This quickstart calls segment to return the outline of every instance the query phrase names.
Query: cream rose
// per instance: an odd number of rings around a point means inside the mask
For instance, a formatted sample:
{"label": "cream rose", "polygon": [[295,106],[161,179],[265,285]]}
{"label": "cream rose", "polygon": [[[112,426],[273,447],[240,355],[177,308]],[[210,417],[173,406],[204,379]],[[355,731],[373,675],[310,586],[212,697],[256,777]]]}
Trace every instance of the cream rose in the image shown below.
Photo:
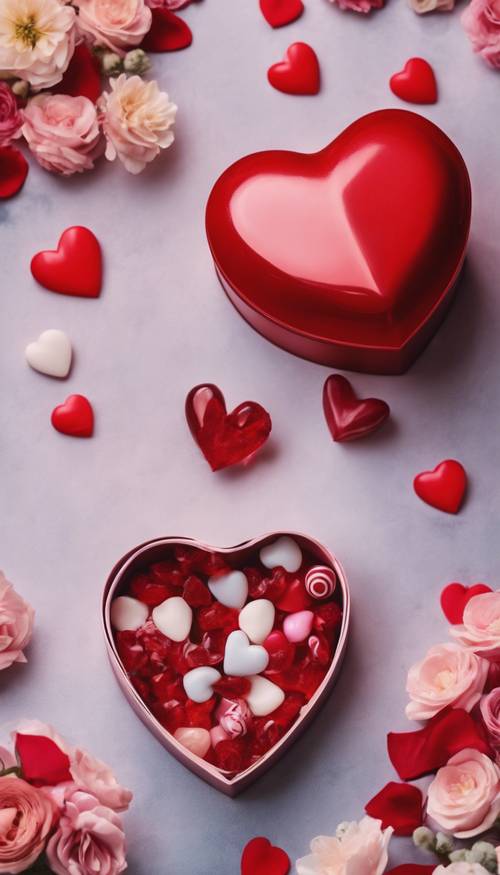
{"label": "cream rose", "polygon": [[358,872],[364,875],[382,875],[388,863],[388,845],[393,832],[393,828],[381,829],[382,822],[365,816],[359,823],[354,822],[345,824],[338,828],[336,837],[316,837],[311,843],[311,854],[296,862],[297,875],[353,875]]}
{"label": "cream rose", "polygon": [[15,77],[28,81],[35,90],[51,87],[61,81],[74,52],[76,14],[74,9],[59,0],[3,0],[0,4],[0,68],[4,77]]}
{"label": "cream rose", "polygon": [[139,45],[150,28],[152,21],[152,14],[150,9],[143,0],[75,0],[75,5],[79,8],[78,23],[78,28],[82,35],[90,37],[91,41],[99,45],[104,45],[112,51],[124,56],[129,48]]}
{"label": "cream rose", "polygon": [[455,0],[409,0],[411,8],[418,14],[425,14],[433,11],[446,12],[454,10]]}
{"label": "cream rose", "polygon": [[445,766],[439,769],[428,790],[427,805],[427,814],[444,832],[450,832],[458,838],[467,838],[475,836],[490,828],[500,812],[500,770],[487,756],[473,749],[465,749],[452,757]]}
{"label": "cream rose", "polygon": [[103,152],[104,145],[97,119],[96,107],[88,98],[80,96],[42,94],[30,100],[24,112],[24,122],[21,130],[31,151],[41,166],[50,171],[66,176],[92,169],[96,158]]}
{"label": "cream rose", "polygon": [[477,595],[470,599],[465,608],[463,618],[463,624],[450,628],[450,634],[458,640],[463,646],[492,661],[500,660],[500,592],[490,592]]}
{"label": "cream rose", "polygon": [[488,875],[488,870],[478,863],[462,862],[454,862],[447,866],[439,866],[434,870],[433,875]]}
{"label": "cream rose", "polygon": [[0,571],[0,670],[10,667],[14,662],[27,662],[23,652],[31,638],[34,619],[34,611],[15,591],[4,575]]}
{"label": "cream rose", "polygon": [[409,669],[406,688],[411,701],[406,708],[406,714],[409,719],[420,720],[429,720],[446,707],[451,706],[470,711],[479,700],[485,684],[489,668],[489,662],[454,643],[446,643],[431,647],[424,658]]}

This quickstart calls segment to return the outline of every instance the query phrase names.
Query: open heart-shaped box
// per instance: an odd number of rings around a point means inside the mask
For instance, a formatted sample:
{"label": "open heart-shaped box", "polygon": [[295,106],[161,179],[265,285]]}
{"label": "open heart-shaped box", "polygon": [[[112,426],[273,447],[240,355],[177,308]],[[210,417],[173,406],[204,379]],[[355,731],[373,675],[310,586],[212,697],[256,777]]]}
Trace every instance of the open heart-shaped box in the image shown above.
{"label": "open heart-shaped box", "polygon": [[[168,537],[152,540],[132,550],[115,565],[107,581],[103,595],[102,612],[108,654],[117,679],[127,699],[146,726],[171,753],[189,769],[226,795],[235,796],[273,765],[307,727],[331,691],[339,672],[346,648],[350,617],[350,596],[345,574],[338,560],[321,544],[304,534],[274,532],[229,548],[215,548],[190,538]],[[267,716],[255,716],[257,709],[250,716],[257,744],[257,723],[268,748],[246,759],[241,769],[234,772],[222,767],[210,750],[203,759],[182,744],[162,722],[165,712],[158,713],[159,705],[151,705],[149,691],[164,667],[158,649],[158,642],[184,660],[201,651],[201,642],[210,650],[213,637],[200,631],[208,618],[224,612],[230,617],[232,609],[225,607],[222,595],[215,599],[216,583],[240,573],[243,568],[249,585],[247,605],[275,600],[273,629],[268,638],[284,636],[280,629],[287,620],[287,635],[298,642],[297,623],[314,623],[307,639],[295,644],[286,643],[293,651],[293,663],[272,674],[270,660],[283,658],[283,650],[271,657],[265,674],[274,680],[270,687],[277,687],[277,678],[286,688],[283,705]],[[166,586],[170,599],[174,584],[180,593],[204,595],[198,584],[192,582],[194,567],[198,581],[203,578],[200,567],[204,568],[211,588],[204,582],[208,598],[195,616],[187,639],[177,644],[159,633],[150,615],[136,631],[117,631],[113,606],[118,598],[135,608],[138,603],[129,594],[156,594],[161,586]],[[142,667],[141,649],[152,642],[160,673],[151,679],[145,668],[147,681],[133,674],[129,657]],[[286,570],[270,556],[286,542],[299,548],[300,566],[295,572]],[[188,697],[187,701],[162,704],[160,708],[168,708],[168,720],[178,709],[197,711],[205,721],[210,703],[195,705]],[[294,720],[287,719],[275,736],[271,736],[273,725],[278,726],[278,717],[293,700]],[[248,682],[246,678],[223,675],[220,683]],[[240,614],[236,615],[235,636],[244,636]],[[331,589],[319,590],[331,579],[334,583]],[[269,556],[271,563],[264,566],[260,556]],[[223,742],[229,750],[236,741],[230,739]],[[222,692],[220,701],[225,703],[229,693]],[[177,685],[185,683],[185,675],[176,679]],[[212,636],[231,633],[216,630]],[[255,651],[263,651],[264,647],[252,645]],[[177,571],[185,563],[187,573]],[[295,693],[292,681],[298,681]]]}

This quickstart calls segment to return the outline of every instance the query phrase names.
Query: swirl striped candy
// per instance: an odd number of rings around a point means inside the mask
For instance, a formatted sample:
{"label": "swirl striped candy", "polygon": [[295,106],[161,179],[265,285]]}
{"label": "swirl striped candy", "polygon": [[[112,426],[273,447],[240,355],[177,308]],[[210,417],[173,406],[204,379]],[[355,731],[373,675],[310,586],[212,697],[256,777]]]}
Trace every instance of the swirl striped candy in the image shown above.
{"label": "swirl striped candy", "polygon": [[311,568],[307,573],[305,577],[305,587],[308,594],[312,597],[318,600],[322,600],[328,598],[333,594],[336,584],[336,576],[334,570],[326,566],[320,566],[318,565]]}

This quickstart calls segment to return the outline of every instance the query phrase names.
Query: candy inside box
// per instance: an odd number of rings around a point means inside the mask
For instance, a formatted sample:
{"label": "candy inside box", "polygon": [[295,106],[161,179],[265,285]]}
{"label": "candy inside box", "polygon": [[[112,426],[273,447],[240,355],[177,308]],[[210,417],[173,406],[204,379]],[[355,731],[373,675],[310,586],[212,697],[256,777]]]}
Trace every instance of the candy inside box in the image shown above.
{"label": "candy inside box", "polygon": [[350,614],[349,592],[345,574],[337,559],[318,542],[303,534],[276,532],[230,548],[215,548],[189,538],[171,537],[154,540],[133,550],[117,563],[107,582],[103,600],[103,615],[108,652],[119,683],[136,712],[164,746],[186,766],[225,794],[234,796],[272,765],[304,730],[331,690],[345,654]]}

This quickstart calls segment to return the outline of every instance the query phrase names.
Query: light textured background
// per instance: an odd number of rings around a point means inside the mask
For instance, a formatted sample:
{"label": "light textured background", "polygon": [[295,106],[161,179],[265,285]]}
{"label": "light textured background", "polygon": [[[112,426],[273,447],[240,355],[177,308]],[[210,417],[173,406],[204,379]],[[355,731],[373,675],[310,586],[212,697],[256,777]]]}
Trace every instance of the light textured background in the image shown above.
{"label": "light textured background", "polygon": [[[256,0],[206,0],[185,11],[196,38],[189,51],[156,57],[153,71],[180,106],[176,144],[138,179],[107,163],[81,179],[59,180],[33,166],[24,193],[0,207],[1,300],[0,347],[1,567],[37,609],[36,634],[26,667],[17,667],[0,678],[0,722],[37,715],[112,764],[121,780],[135,791],[135,803],[126,818],[132,875],[236,875],[242,846],[254,835],[265,834],[288,850],[292,860],[303,854],[312,835],[332,832],[339,820],[361,817],[364,803],[394,775],[385,753],[386,731],[409,726],[403,717],[405,670],[429,645],[447,637],[438,605],[439,589],[450,580],[498,582],[499,446],[498,434],[500,167],[498,144],[499,77],[472,54],[456,13],[420,19],[400,0],[368,18],[341,13],[324,0],[308,0],[306,15],[293,25],[273,32],[259,13]],[[474,212],[470,255],[456,304],[432,344],[408,374],[399,378],[353,377],[358,391],[386,398],[393,410],[393,423],[378,436],[346,447],[332,444],[321,413],[321,389],[327,370],[278,350],[249,329],[228,303],[216,280],[204,235],[204,207],[212,182],[229,163],[250,151],[271,147],[313,151],[323,146],[361,113],[399,104],[388,89],[388,78],[412,55],[424,55],[436,66],[441,100],[423,112],[442,126],[462,150],[473,180]],[[312,728],[278,766],[237,800],[226,799],[186,771],[144,729],[119,691],[106,660],[99,620],[101,591],[110,568],[127,549],[150,537],[186,533],[225,546],[270,529],[291,527],[311,533],[335,551],[346,567],[355,604],[350,651],[338,687]],[[271,445],[251,470],[213,475],[189,436],[182,410],[188,388],[201,380],[219,383],[230,407],[250,397],[270,409],[274,425]],[[54,246],[62,230],[73,223],[90,225],[102,241],[106,260],[105,286],[100,300],[70,299],[41,290],[30,277],[29,262],[33,252]],[[453,455],[463,461],[472,479],[468,501],[458,518],[443,515],[419,502],[411,490],[413,474]],[[296,98],[277,93],[267,84],[266,69],[295,39],[310,41],[321,59],[324,86],[318,98]],[[50,326],[66,330],[77,353],[71,377],[62,384],[31,371],[24,361],[24,346]],[[98,426],[92,441],[77,441],[57,434],[50,425],[51,409],[74,391],[86,394],[94,404]],[[408,860],[412,851],[395,843],[393,862]]]}

